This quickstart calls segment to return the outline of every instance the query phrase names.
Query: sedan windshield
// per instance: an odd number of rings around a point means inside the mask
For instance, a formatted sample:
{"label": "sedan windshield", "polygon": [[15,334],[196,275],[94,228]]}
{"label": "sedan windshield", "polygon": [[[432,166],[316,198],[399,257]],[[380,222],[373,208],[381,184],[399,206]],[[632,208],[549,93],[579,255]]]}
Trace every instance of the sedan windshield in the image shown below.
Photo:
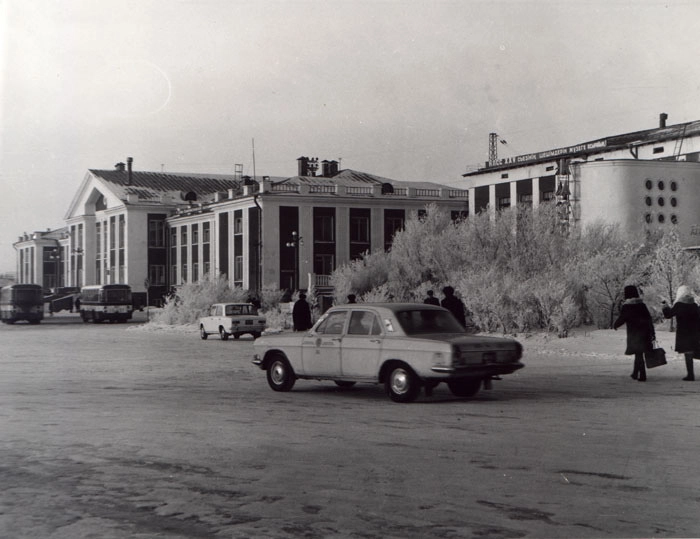
{"label": "sedan windshield", "polygon": [[396,316],[402,328],[407,335],[443,333],[464,333],[464,329],[450,312],[445,311],[427,310],[415,310],[397,311]]}

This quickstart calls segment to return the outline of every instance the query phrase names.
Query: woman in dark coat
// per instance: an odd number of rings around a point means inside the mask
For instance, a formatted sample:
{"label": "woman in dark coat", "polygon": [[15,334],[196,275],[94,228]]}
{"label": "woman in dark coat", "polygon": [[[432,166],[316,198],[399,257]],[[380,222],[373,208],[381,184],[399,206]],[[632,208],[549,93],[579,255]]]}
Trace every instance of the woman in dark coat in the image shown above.
{"label": "woman in dark coat", "polygon": [[693,357],[700,347],[700,309],[695,302],[692,290],[686,286],[680,286],[677,291],[675,302],[673,306],[669,307],[665,301],[662,302],[662,308],[664,316],[668,318],[676,317],[677,324],[675,346],[675,352],[684,354],[687,371],[687,376],[682,379],[686,381],[694,381],[694,374]]}
{"label": "woman in dark coat", "polygon": [[624,286],[624,300],[619,316],[612,326],[616,329],[626,323],[627,337],[627,345],[625,355],[635,355],[632,378],[641,381],[646,381],[646,372],[644,360],[644,353],[652,351],[655,338],[655,332],[652,318],[648,309],[639,296],[636,286]]}

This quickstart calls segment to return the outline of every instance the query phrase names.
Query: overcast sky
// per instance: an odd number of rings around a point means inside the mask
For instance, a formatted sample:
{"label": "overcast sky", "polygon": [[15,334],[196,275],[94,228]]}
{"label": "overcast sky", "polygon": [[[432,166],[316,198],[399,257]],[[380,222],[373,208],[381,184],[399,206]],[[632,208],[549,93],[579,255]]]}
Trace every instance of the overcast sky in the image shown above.
{"label": "overcast sky", "polygon": [[108,169],[132,155],[135,170],[232,173],[237,162],[252,176],[254,139],[256,175],[291,176],[296,174],[296,159],[303,155],[341,161],[341,166],[398,180],[423,180],[452,183],[488,159],[488,133],[497,132],[508,144],[499,146],[499,156],[505,157],[566,146],[610,135],[656,127],[660,112],[669,113],[668,125],[700,119],[700,69],[697,57],[700,2],[624,0],[526,1],[328,0],[324,1],[146,0],[0,0],[0,272],[16,270],[13,243],[22,232],[58,228],[88,168]]}

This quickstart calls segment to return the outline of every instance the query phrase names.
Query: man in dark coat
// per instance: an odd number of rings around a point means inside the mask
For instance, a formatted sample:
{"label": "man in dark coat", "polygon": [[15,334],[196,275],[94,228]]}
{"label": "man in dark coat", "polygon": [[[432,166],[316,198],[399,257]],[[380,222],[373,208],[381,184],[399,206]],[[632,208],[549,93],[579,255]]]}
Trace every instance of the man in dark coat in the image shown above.
{"label": "man in dark coat", "polygon": [[675,342],[675,352],[684,354],[687,372],[687,376],[682,379],[686,381],[694,381],[694,371],[693,358],[697,356],[700,346],[700,309],[696,303],[691,289],[686,286],[679,286],[673,307],[669,307],[665,301],[662,302],[662,310],[665,318],[671,318],[675,316],[677,321],[676,337]]}
{"label": "man in dark coat", "polygon": [[312,327],[311,310],[309,305],[306,299],[306,295],[300,292],[299,299],[295,302],[292,313],[294,331],[306,331]]}
{"label": "man in dark coat", "polygon": [[655,332],[652,318],[648,309],[639,296],[637,288],[631,285],[624,288],[624,300],[619,316],[613,325],[614,330],[626,323],[627,337],[627,345],[625,355],[635,355],[633,370],[631,377],[639,381],[646,381],[646,370],[644,360],[644,353],[652,352],[655,338]]}
{"label": "man in dark coat", "polygon": [[440,306],[440,302],[438,298],[434,297],[434,293],[432,289],[427,291],[427,296],[424,300],[424,304],[429,304],[433,305]]}
{"label": "man in dark coat", "polygon": [[451,286],[445,286],[442,291],[445,297],[441,302],[441,306],[449,310],[455,317],[462,326],[462,327],[466,329],[466,309],[464,304],[461,299],[460,299],[454,295],[454,288]]}

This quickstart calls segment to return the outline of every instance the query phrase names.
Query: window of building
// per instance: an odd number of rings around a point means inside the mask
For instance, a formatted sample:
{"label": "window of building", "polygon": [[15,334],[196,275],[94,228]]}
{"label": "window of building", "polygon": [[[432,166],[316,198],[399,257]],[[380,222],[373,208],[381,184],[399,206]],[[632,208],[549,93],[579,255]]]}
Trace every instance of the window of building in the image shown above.
{"label": "window of building", "polygon": [[234,219],[234,234],[243,234],[243,218],[240,216],[235,216]]}
{"label": "window of building", "polygon": [[555,167],[553,166],[548,166],[547,168],[546,166],[546,171],[553,171]]}
{"label": "window of building", "polygon": [[649,179],[648,178],[645,182],[645,186],[647,190],[651,190],[653,186],[653,182]]}
{"label": "window of building", "polygon": [[199,265],[197,262],[193,262],[192,265],[192,282],[197,282],[199,279]]}
{"label": "window of building", "polygon": [[165,285],[165,265],[149,265],[149,281],[151,285],[156,286],[160,286]]}
{"label": "window of building", "polygon": [[202,243],[205,244],[210,243],[210,224],[209,222],[205,222],[203,223],[202,224]]}
{"label": "window of building", "polygon": [[119,248],[122,249],[125,247],[125,236],[126,238],[125,229],[125,216],[123,215],[119,215]]}
{"label": "window of building", "polygon": [[193,246],[198,244],[199,240],[199,231],[198,224],[193,224],[192,227],[192,244]]}
{"label": "window of building", "polygon": [[670,219],[673,224],[677,224],[678,222],[678,218],[676,214],[672,214]]}
{"label": "window of building", "polygon": [[330,215],[314,215],[314,242],[332,242],[336,239],[334,237],[335,231],[334,220],[334,216]]}
{"label": "window of building", "polygon": [[369,237],[370,225],[369,218],[362,216],[350,217],[350,241],[354,243],[369,243],[370,239]]}
{"label": "window of building", "polygon": [[671,191],[677,191],[678,186],[676,181],[671,181],[670,183],[670,187]]}
{"label": "window of building", "polygon": [[185,225],[186,226],[181,226],[181,242],[182,246],[187,245],[188,237],[187,226]]}
{"label": "window of building", "polygon": [[522,203],[526,203],[531,204],[533,200],[532,194],[521,194],[519,200]]}
{"label": "window of building", "polygon": [[334,263],[334,255],[328,254],[316,254],[314,257],[314,273],[318,275],[329,275],[335,270]]}
{"label": "window of building", "polygon": [[508,173],[502,173],[501,175],[501,179],[507,179],[509,177]]}
{"label": "window of building", "polygon": [[237,255],[239,256],[235,256],[234,263],[234,281],[242,282],[243,278],[243,256]]}
{"label": "window of building", "polygon": [[203,275],[204,277],[208,277],[210,274],[210,263],[209,261],[205,261],[204,263],[203,261]]}
{"label": "window of building", "polygon": [[664,147],[656,147],[654,148],[653,149],[653,154],[657,154],[665,152],[664,151]]}
{"label": "window of building", "polygon": [[542,193],[542,201],[552,201],[554,198],[555,192],[553,191],[545,191],[543,192]]}
{"label": "window of building", "polygon": [[184,283],[188,282],[188,266],[186,263],[181,265],[181,282]]}
{"label": "window of building", "polygon": [[659,223],[663,223],[665,222],[665,218],[664,214],[659,214],[657,218]]}
{"label": "window of building", "polygon": [[672,207],[676,207],[677,205],[677,199],[675,197],[671,197],[670,199],[670,203]]}
{"label": "window of building", "polygon": [[663,197],[658,197],[657,202],[659,206],[663,207],[665,205],[665,201]]}
{"label": "window of building", "polygon": [[652,222],[652,215],[650,213],[646,213],[645,216],[645,222],[649,224]]}
{"label": "window of building", "polygon": [[503,197],[498,199],[498,209],[503,209],[507,208],[511,206],[511,201],[510,197]]}
{"label": "window of building", "polygon": [[647,196],[646,198],[645,196],[645,204],[650,207],[650,205],[651,207],[653,202],[651,197]]}
{"label": "window of building", "polygon": [[665,184],[663,180],[659,180],[657,185],[659,190],[664,190],[665,186]]}

